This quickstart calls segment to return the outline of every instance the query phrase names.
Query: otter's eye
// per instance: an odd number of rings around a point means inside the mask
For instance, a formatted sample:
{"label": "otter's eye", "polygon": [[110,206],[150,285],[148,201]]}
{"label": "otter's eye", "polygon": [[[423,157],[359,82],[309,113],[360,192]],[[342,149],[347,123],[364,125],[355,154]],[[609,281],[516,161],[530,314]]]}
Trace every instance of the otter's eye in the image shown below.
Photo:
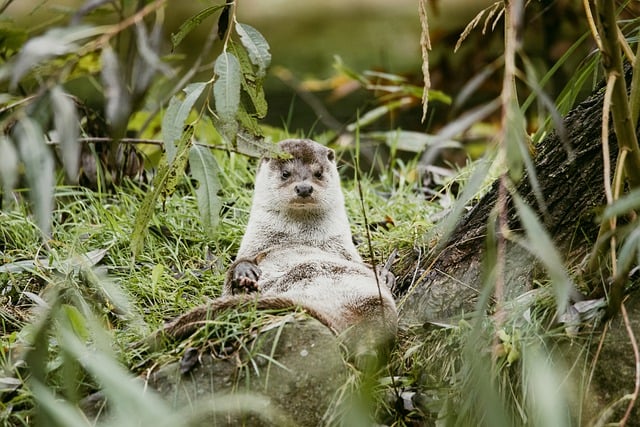
{"label": "otter's eye", "polygon": [[291,172],[287,170],[283,170],[281,176],[282,179],[284,180],[288,179],[291,175]]}
{"label": "otter's eye", "polygon": [[324,176],[323,175],[322,171],[317,171],[314,173],[314,177],[318,179],[320,179]]}

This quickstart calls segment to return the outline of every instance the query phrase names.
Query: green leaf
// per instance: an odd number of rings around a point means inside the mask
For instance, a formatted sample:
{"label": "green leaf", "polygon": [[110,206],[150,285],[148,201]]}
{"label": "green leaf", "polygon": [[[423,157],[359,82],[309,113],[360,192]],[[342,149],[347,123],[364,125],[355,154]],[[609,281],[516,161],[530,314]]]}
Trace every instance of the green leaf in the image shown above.
{"label": "green leaf", "polygon": [[216,11],[225,7],[225,3],[221,5],[218,5],[209,7],[197,13],[189,18],[188,20],[184,21],[176,33],[171,33],[171,41],[174,49],[176,48],[189,33],[194,29],[201,24],[201,22]]}
{"label": "green leaf", "polygon": [[177,96],[172,97],[162,120],[162,136],[169,163],[173,162],[177,151],[176,143],[181,137],[183,133],[185,123],[193,106],[204,90],[207,86],[207,82],[199,82],[190,84],[183,89],[186,95],[182,102]]}
{"label": "green leaf", "polygon": [[434,238],[438,235],[438,247],[435,252],[439,252],[443,246],[447,243],[456,226],[466,211],[470,201],[475,197],[486,182],[488,175],[489,177],[492,162],[488,153],[478,161],[461,193],[455,201],[451,210],[445,218],[435,227],[430,232],[430,238]]}
{"label": "green leaf", "polygon": [[213,233],[218,223],[221,204],[218,193],[221,187],[218,177],[219,168],[213,155],[208,148],[196,145],[192,145],[189,156],[189,162],[191,169],[191,175],[198,181],[199,185],[196,191],[199,213],[207,235],[213,238]]}
{"label": "green leaf", "polygon": [[36,222],[44,236],[49,236],[50,220],[53,210],[53,197],[55,181],[53,156],[46,144],[43,132],[39,124],[29,117],[24,117],[16,124],[14,136],[19,148],[20,156],[24,164],[26,177],[30,188],[30,198],[34,207]]}
{"label": "green leaf", "polygon": [[347,125],[346,130],[350,132],[354,132],[358,129],[363,128],[373,123],[380,118],[393,111],[404,106],[411,104],[411,100],[407,98],[401,98],[401,99],[389,102],[380,106],[374,108],[368,111],[351,124]]}
{"label": "green leaf", "polygon": [[[268,106],[266,101],[262,83],[264,79],[257,79],[253,74],[253,67],[250,59],[246,51],[241,47],[230,41],[229,46],[230,51],[236,56],[240,64],[242,75],[242,79],[241,86],[244,91],[249,97],[255,111],[254,115],[258,118],[263,118],[267,115]],[[242,104],[241,102],[240,110],[242,110]]]}
{"label": "green leaf", "polygon": [[214,70],[217,77],[213,87],[216,111],[221,121],[228,123],[235,121],[235,117],[239,107],[240,99],[241,79],[242,77],[240,65],[236,57],[232,54],[228,52],[223,52],[217,59],[215,63]]}
{"label": "green leaf", "polygon": [[78,49],[78,41],[104,33],[106,27],[99,27],[77,26],[78,27],[58,28],[51,29],[41,36],[35,37],[25,43],[17,57],[13,70],[11,82],[11,88],[15,89],[17,84],[26,73],[39,63],[51,58],[69,53]]}
{"label": "green leaf", "polygon": [[76,182],[78,178],[80,155],[81,147],[78,141],[79,131],[79,121],[75,105],[68,94],[67,94],[58,86],[54,86],[50,92],[54,124],[60,144],[60,149],[62,154],[63,164],[68,179],[72,182]]}
{"label": "green leaf", "polygon": [[9,206],[11,199],[11,193],[15,187],[18,179],[19,167],[19,161],[17,151],[9,137],[2,134],[0,134],[0,184],[3,194],[3,206]]}
{"label": "green leaf", "polygon": [[246,49],[252,62],[258,69],[256,76],[258,79],[263,78],[266,74],[266,70],[271,62],[271,55],[268,43],[261,33],[254,28],[246,24],[238,23],[235,28],[240,38],[241,43]]}
{"label": "green leaf", "polygon": [[629,192],[606,207],[600,221],[606,220],[626,214],[633,210],[640,208],[640,189],[634,189]]}
{"label": "green leaf", "polygon": [[417,153],[421,153],[427,148],[435,145],[439,148],[462,148],[460,142],[452,140],[436,140],[434,136],[420,132],[397,130],[392,131],[380,132],[370,132],[365,135],[378,140],[384,141],[387,146],[404,151]]}
{"label": "green leaf", "polygon": [[156,202],[161,195],[166,198],[173,190],[185,169],[188,158],[189,149],[194,130],[193,126],[189,126],[182,136],[181,142],[176,149],[176,154],[174,159],[170,164],[166,153],[161,159],[153,182],[152,189],[146,196],[142,202],[136,214],[130,245],[131,250],[134,257],[139,253],[143,246],[147,226],[153,215]]}
{"label": "green leaf", "polygon": [[556,296],[556,303],[560,314],[565,312],[572,287],[572,283],[562,263],[562,258],[556,249],[551,239],[546,231],[540,223],[537,217],[530,207],[526,205],[519,195],[513,194],[513,199],[521,222],[525,229],[529,243],[524,245],[527,249],[542,262],[550,277],[553,285]]}
{"label": "green leaf", "polygon": [[618,271],[621,272],[629,271],[634,263],[640,263],[638,256],[640,253],[640,228],[635,228],[626,238],[622,246],[619,251],[617,263]]}
{"label": "green leaf", "polygon": [[73,427],[90,427],[92,424],[88,422],[87,418],[78,407],[66,401],[62,400],[55,396],[50,389],[36,380],[31,380],[29,387],[33,393],[34,397],[38,404],[39,410],[43,412],[47,415],[40,417],[53,425]]}
{"label": "green leaf", "polygon": [[[74,336],[69,330],[61,330],[59,342],[60,347],[75,357],[82,365],[98,382],[101,386],[101,391],[116,410],[113,414],[113,425],[178,425],[178,414],[172,411],[169,406],[165,405],[158,394],[149,390],[145,390],[142,382],[135,381],[131,374],[107,354],[87,347]],[[182,416],[184,421],[184,414],[179,414]]]}
{"label": "green leaf", "polygon": [[76,335],[83,339],[87,339],[90,335],[89,331],[86,326],[86,320],[85,318],[76,307],[68,304],[63,304],[61,307],[62,311],[66,316],[66,320],[68,320],[69,324]]}
{"label": "green leaf", "polygon": [[0,23],[0,49],[8,58],[10,52],[18,52],[28,38],[28,32],[23,27],[16,23],[7,20]]}
{"label": "green leaf", "polygon": [[263,136],[263,132],[259,125],[256,117],[250,114],[245,110],[243,105],[240,105],[237,116],[238,121],[242,128],[255,136]]}
{"label": "green leaf", "polygon": [[447,140],[452,139],[461,134],[475,124],[483,120],[500,107],[500,99],[495,99],[485,104],[474,108],[464,113],[457,119],[449,123],[440,130],[436,136],[436,140],[434,143],[440,140]]}
{"label": "green leaf", "polygon": [[194,132],[195,131],[194,126],[188,125],[183,134],[177,147],[177,152],[175,157],[168,167],[166,177],[162,185],[161,194],[164,200],[172,194],[180,180],[182,179],[187,165],[189,149]]}

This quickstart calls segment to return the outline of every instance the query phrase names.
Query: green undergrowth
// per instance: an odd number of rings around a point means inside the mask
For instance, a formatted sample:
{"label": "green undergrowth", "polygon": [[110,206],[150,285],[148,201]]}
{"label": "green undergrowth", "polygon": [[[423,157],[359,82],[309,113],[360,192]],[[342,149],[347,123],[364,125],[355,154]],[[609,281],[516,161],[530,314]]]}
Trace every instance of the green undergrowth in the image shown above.
{"label": "green undergrowth", "polygon": [[[226,270],[233,259],[249,217],[255,161],[231,153],[219,163],[229,165],[220,176],[223,204],[216,232],[208,234],[201,224],[192,183],[185,177],[173,195],[157,205],[141,252],[134,260],[129,249],[135,214],[147,191],[146,186],[128,183],[106,194],[76,187],[57,187],[51,237],[44,245],[24,203],[17,202],[11,210],[0,212],[0,279],[3,333],[1,344],[0,419],[5,425],[34,425],[42,417],[54,417],[59,425],[88,425],[78,406],[83,397],[99,389],[126,408],[133,401],[147,409],[133,410],[137,417],[128,419],[126,410],[114,422],[155,425],[165,412],[153,408],[163,403],[135,395],[136,387],[124,393],[121,389],[131,375],[143,374],[149,369],[181,360],[190,347],[203,348],[216,357],[228,358],[239,352],[251,355],[251,339],[280,323],[278,313],[230,312],[215,319],[186,341],[150,350],[141,344],[166,321],[220,294]],[[472,425],[480,420],[486,425],[571,425],[566,407],[580,407],[580,393],[573,393],[578,402],[565,402],[569,374],[584,378],[581,366],[565,367],[560,360],[564,344],[580,349],[590,336],[569,338],[563,328],[550,321],[555,317],[553,296],[541,285],[532,298],[511,302],[504,321],[499,326],[491,315],[470,316],[453,324],[403,325],[387,363],[374,373],[352,369],[325,417],[332,425],[369,425],[372,412],[378,422],[390,425]],[[378,180],[363,177],[359,183],[345,179],[343,185],[354,237],[366,262],[383,263],[396,248],[401,255],[432,247],[434,220],[451,209],[455,180],[444,184],[441,197],[428,200],[418,189],[415,162],[398,163]],[[467,169],[456,180],[467,180]],[[555,397],[540,402],[544,395]]]}
{"label": "green undergrowth", "polygon": [[[51,237],[44,244],[21,198],[10,209],[0,212],[0,279],[3,329],[2,346],[3,371],[1,419],[7,424],[31,424],[34,415],[33,392],[39,402],[43,397],[35,383],[42,382],[57,396],[76,402],[85,394],[99,387],[95,375],[76,362],[66,365],[70,353],[60,335],[72,331],[91,349],[100,341],[111,349],[109,354],[123,366],[138,371],[154,362],[178,359],[180,349],[148,354],[135,346],[166,321],[220,294],[224,275],[236,252],[248,218],[255,161],[235,154],[224,154],[226,167],[221,175],[222,201],[219,224],[214,233],[207,233],[200,222],[193,186],[186,176],[173,195],[158,204],[146,236],[143,250],[134,260],[129,249],[135,215],[148,189],[143,185],[128,183],[110,192],[100,193],[85,188],[60,186],[56,188]],[[364,212],[356,183],[346,180],[343,185],[354,235],[366,261],[373,252],[376,263],[383,262],[393,249],[411,248],[431,225],[428,213],[441,211],[442,207],[428,202],[417,192],[415,180],[398,182],[398,176],[408,174],[413,166],[408,164],[401,172],[382,181],[361,179]],[[251,337],[273,317],[249,315],[240,319],[236,313],[209,331],[207,336],[218,349],[231,342],[241,347],[240,335]],[[33,363],[42,366],[41,373],[31,373]],[[27,351],[31,344],[42,347],[36,352]],[[69,375],[76,379],[78,386],[74,388]],[[30,369],[25,369],[24,357]]]}

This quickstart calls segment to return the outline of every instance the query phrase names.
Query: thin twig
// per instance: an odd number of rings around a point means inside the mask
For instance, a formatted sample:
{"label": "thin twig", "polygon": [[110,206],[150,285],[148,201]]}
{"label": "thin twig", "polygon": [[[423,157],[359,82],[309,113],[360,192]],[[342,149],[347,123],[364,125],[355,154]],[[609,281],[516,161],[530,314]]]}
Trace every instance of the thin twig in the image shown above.
{"label": "thin twig", "polygon": [[635,382],[634,391],[624,416],[618,424],[622,427],[626,425],[628,421],[636,401],[640,392],[640,354],[633,330],[630,323],[624,303],[621,303],[621,312],[629,339],[634,352],[635,368]]}
{"label": "thin twig", "polygon": [[602,42],[602,63],[608,76],[613,75],[617,76],[613,89],[611,108],[615,132],[620,149],[629,149],[628,161],[625,166],[625,173],[629,181],[631,188],[640,188],[640,148],[634,126],[631,122],[631,115],[627,91],[627,86],[624,74],[621,51],[618,40],[618,28],[615,3],[607,0],[596,0],[598,16],[597,26]]}
{"label": "thin twig", "polygon": [[589,0],[583,0],[583,5],[588,24],[591,33],[598,48],[601,52],[603,49],[601,40],[592,14],[590,5],[589,4]]}
{"label": "thin twig", "polygon": [[635,55],[633,52],[620,28],[618,26],[618,42],[627,57],[627,59],[632,65],[635,61]]}
{"label": "thin twig", "polygon": [[3,13],[14,0],[5,0],[5,3],[1,5],[0,6],[0,14]]}
{"label": "thin twig", "polygon": [[[640,68],[639,64],[640,50],[640,43],[637,43],[637,49],[636,53],[635,60],[632,64],[633,69],[633,73],[629,97],[631,119],[631,123],[634,128],[637,126],[638,119],[640,112]],[[640,31],[639,29],[637,36],[640,36]]]}
{"label": "thin twig", "polygon": [[610,159],[609,136],[609,124],[611,101],[612,94],[614,85],[617,77],[613,74],[608,76],[606,88],[603,101],[601,135],[602,140],[603,162],[604,188],[608,205],[613,203],[613,195],[611,185],[611,168]]}
{"label": "thin twig", "polygon": [[225,36],[223,43],[223,52],[226,52],[231,35],[233,31],[233,27],[232,26],[237,24],[236,13],[236,8],[237,6],[235,1],[232,1],[226,4],[231,7],[231,11],[228,22],[229,24]]}
{"label": "thin twig", "polygon": [[[133,138],[123,138],[117,139],[109,137],[83,137],[76,140],[81,143],[95,143],[104,142],[108,143],[115,142],[134,145],[139,144],[143,144],[159,146],[164,146],[164,141],[157,139]],[[195,145],[211,149],[220,151],[237,153],[238,154],[247,155],[247,154],[232,147],[195,142],[192,144]],[[52,140],[47,142],[48,145],[59,145],[61,141]]]}
{"label": "thin twig", "polygon": [[606,322],[603,329],[598,345],[596,352],[593,358],[591,368],[587,382],[587,387],[589,387],[593,380],[593,378],[597,364],[599,358],[604,345],[610,322]]}
{"label": "thin twig", "polygon": [[148,4],[142,9],[116,25],[114,25],[107,30],[103,35],[94,41],[86,45],[78,54],[78,58],[82,57],[90,52],[100,49],[106,45],[115,36],[119,34],[124,30],[131,26],[136,24],[144,19],[147,15],[164,6],[167,0],[157,0]]}
{"label": "thin twig", "polygon": [[[602,115],[602,132],[603,168],[605,196],[607,200],[607,204],[610,205],[614,202],[614,198],[611,186],[611,170],[610,157],[609,134],[609,122],[611,103],[611,99],[617,75],[611,74],[608,78],[604,97]],[[615,276],[616,242],[615,236],[612,236],[609,242],[610,254],[612,262],[612,275]],[[608,228],[603,224],[602,230],[606,231],[615,230],[616,224],[616,217],[611,217],[608,222]]]}
{"label": "thin twig", "polygon": [[[518,41],[518,33],[520,13],[522,5],[520,0],[509,1],[505,8],[505,43],[503,84],[501,96],[502,118],[500,138],[500,148],[506,160],[508,153],[506,133],[510,125],[513,106],[514,88],[517,69],[515,61]],[[503,308],[504,302],[506,243],[505,236],[508,230],[507,206],[508,180],[506,173],[502,173],[499,183],[497,204],[496,208],[498,217],[496,259],[496,282],[494,292],[496,303],[495,315],[496,329],[500,329],[504,318]]]}

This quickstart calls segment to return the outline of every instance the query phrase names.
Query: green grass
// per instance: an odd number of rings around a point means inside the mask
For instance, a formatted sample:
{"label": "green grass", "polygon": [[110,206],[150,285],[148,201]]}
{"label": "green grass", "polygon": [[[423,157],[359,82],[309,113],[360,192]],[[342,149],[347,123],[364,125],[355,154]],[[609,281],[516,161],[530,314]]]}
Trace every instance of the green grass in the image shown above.
{"label": "green grass", "polygon": [[[42,368],[41,379],[53,392],[75,399],[98,385],[95,379],[73,361],[73,368],[66,366],[65,349],[58,344],[60,332],[69,329],[93,348],[98,334],[111,345],[110,354],[125,367],[143,366],[153,357],[167,356],[160,354],[144,354],[132,349],[131,345],[142,340],[166,321],[220,294],[225,272],[237,249],[248,218],[255,161],[231,154],[223,162],[227,166],[221,176],[224,206],[219,227],[211,239],[202,228],[192,188],[186,179],[174,194],[157,207],[146,237],[144,249],[136,259],[132,258],[129,245],[136,211],[146,192],[145,188],[129,183],[106,194],[75,187],[57,187],[56,192],[56,209],[52,218],[52,236],[44,244],[23,203],[0,213],[0,234],[4,243],[1,254],[3,268],[0,272],[3,305],[12,309],[3,309],[4,333],[2,338],[5,376],[11,377],[15,368],[11,359],[18,360],[25,356],[33,363],[35,357]],[[410,249],[429,226],[428,212],[440,210],[437,206],[429,207],[415,191],[413,183],[405,182],[401,185],[391,177],[385,182],[362,181],[368,223],[384,221],[387,216],[393,218],[394,227],[373,229],[371,244],[378,263],[396,247]],[[34,382],[30,379],[17,395],[3,394],[2,419],[12,425],[33,421],[34,410],[31,392]],[[370,258],[358,192],[353,182],[345,182],[345,192],[354,232],[361,244],[364,259]],[[241,331],[256,330],[255,316],[240,319],[236,316],[220,323],[214,333],[220,343]],[[25,336],[44,347],[35,355],[24,351]],[[74,371],[73,378],[81,386],[72,393],[64,390],[71,388],[68,370]],[[43,307],[35,309],[35,295],[41,295]],[[19,373],[33,378],[29,369],[20,368]]]}
{"label": "green grass", "polygon": [[[1,252],[0,297],[4,335],[1,340],[0,420],[7,425],[33,425],[38,416],[60,416],[58,425],[87,425],[74,405],[84,396],[98,387],[115,396],[116,403],[129,372],[138,373],[152,365],[179,360],[185,348],[207,344],[213,353],[247,347],[253,336],[277,320],[272,314],[233,313],[219,318],[205,330],[178,346],[168,346],[147,354],[135,346],[166,321],[220,294],[224,275],[235,254],[248,219],[255,162],[230,153],[218,161],[226,166],[221,177],[223,207],[220,224],[211,239],[202,228],[192,188],[186,178],[174,194],[157,207],[146,238],[144,250],[133,260],[129,247],[135,214],[147,190],[130,182],[109,193],[97,193],[83,188],[57,187],[51,239],[44,245],[23,203],[0,215]],[[511,311],[499,334],[489,314],[445,327],[404,326],[387,365],[375,373],[353,370],[337,394],[327,418],[336,424],[368,423],[370,414],[390,425],[432,424],[439,419],[461,424],[518,425],[548,422],[571,424],[559,414],[565,403],[560,400],[556,407],[546,407],[533,397],[550,392],[531,380],[541,375],[553,379],[564,371],[556,356],[566,335],[562,330],[548,328],[553,314],[553,299],[543,291],[534,301]],[[436,243],[429,240],[433,217],[449,206],[427,201],[417,191],[416,161],[398,162],[377,180],[362,178],[361,185],[365,209],[363,213],[357,184],[346,179],[343,186],[352,228],[364,260],[382,263],[396,247],[401,257],[418,249],[426,251]],[[125,412],[120,421],[152,423],[170,407],[153,397],[137,402],[149,411],[128,420]],[[120,397],[125,408],[134,397],[135,387],[128,398]],[[365,228],[365,216],[371,228],[371,249]],[[531,311],[530,322],[521,321],[525,310]],[[466,180],[466,169],[458,179]]]}

